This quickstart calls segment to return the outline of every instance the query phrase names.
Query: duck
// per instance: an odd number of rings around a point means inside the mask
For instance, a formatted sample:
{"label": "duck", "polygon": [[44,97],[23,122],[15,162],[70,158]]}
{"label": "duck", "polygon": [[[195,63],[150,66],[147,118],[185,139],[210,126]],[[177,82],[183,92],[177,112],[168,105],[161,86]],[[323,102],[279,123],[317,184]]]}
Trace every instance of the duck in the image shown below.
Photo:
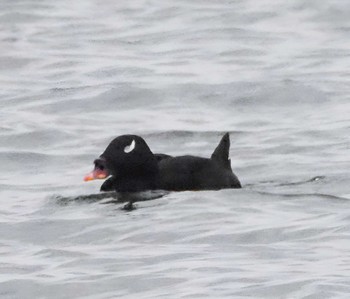
{"label": "duck", "polygon": [[101,186],[100,191],[135,192],[150,190],[185,191],[215,190],[233,188],[241,188],[242,186],[237,176],[233,173],[229,156],[230,142],[229,133],[225,133],[221,139],[218,145],[213,152],[210,158],[201,157],[190,155],[174,156],[158,153],[153,153],[143,138],[137,135],[128,134],[119,136],[112,140],[101,155],[94,162],[94,167],[92,171],[84,177],[85,182],[98,179],[107,179]]}

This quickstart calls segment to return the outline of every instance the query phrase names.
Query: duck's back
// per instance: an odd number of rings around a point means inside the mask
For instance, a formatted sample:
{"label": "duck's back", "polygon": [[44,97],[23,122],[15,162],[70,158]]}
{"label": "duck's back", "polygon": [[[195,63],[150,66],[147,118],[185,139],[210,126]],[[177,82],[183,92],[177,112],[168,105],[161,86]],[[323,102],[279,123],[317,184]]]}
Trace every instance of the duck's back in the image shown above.
{"label": "duck's back", "polygon": [[194,156],[181,156],[177,157],[170,157],[159,162],[159,189],[179,191],[188,190],[213,190],[227,188],[240,188],[241,186],[239,181],[232,171],[230,167],[225,167],[213,160]]}

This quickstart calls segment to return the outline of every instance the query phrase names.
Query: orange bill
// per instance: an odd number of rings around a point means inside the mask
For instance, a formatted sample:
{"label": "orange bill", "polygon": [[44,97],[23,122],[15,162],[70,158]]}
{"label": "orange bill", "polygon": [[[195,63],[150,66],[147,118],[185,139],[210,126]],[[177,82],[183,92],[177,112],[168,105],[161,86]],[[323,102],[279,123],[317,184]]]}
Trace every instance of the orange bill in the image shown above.
{"label": "orange bill", "polygon": [[109,174],[106,170],[102,170],[98,169],[95,168],[95,169],[84,177],[84,181],[89,181],[99,179],[105,179]]}

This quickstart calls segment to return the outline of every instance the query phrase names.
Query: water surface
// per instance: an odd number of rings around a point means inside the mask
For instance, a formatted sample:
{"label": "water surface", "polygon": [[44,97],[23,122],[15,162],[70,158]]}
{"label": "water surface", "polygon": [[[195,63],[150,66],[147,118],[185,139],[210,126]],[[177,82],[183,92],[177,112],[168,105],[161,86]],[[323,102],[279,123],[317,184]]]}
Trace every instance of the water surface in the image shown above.
{"label": "water surface", "polygon": [[[350,85],[349,2],[344,0],[332,1],[180,1],[15,1],[2,0],[0,14],[0,166],[0,297],[5,298],[323,298],[348,298],[350,287],[349,139]],[[153,151],[174,155],[193,154],[208,158],[225,132],[230,132],[232,167],[244,186],[242,190],[166,193],[161,198],[137,203],[137,209],[126,213],[113,194],[102,199],[97,194],[101,182],[83,183],[82,178],[91,169],[93,161],[114,137],[128,133],[142,135]]]}

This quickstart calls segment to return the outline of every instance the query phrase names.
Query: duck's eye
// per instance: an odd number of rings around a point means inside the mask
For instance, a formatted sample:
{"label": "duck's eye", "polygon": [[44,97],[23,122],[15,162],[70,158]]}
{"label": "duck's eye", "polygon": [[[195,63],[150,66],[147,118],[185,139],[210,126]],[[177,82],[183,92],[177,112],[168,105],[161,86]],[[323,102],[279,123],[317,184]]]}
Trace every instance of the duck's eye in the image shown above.
{"label": "duck's eye", "polygon": [[135,140],[132,140],[131,144],[125,147],[124,150],[125,153],[129,153],[133,151],[135,148]]}
{"label": "duck's eye", "polygon": [[103,171],[104,170],[104,166],[103,165],[99,165],[97,166],[99,170]]}

